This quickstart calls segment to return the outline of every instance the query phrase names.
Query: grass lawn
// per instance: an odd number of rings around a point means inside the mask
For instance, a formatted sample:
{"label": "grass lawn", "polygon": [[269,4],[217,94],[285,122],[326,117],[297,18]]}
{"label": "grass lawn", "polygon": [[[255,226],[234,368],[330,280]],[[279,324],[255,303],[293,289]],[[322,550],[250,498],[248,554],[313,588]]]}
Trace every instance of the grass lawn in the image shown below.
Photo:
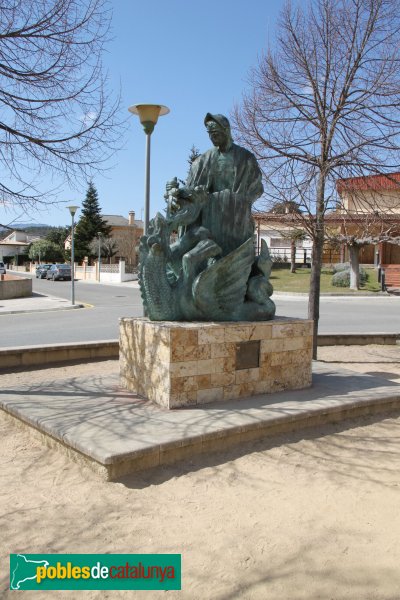
{"label": "grass lawn", "polygon": [[[290,269],[273,269],[271,275],[270,280],[275,291],[299,292],[308,293],[310,284],[310,269],[298,268],[295,274],[290,273]],[[347,288],[333,286],[331,283],[332,278],[332,274],[321,273],[321,293],[358,294],[356,292]],[[377,279],[377,271],[373,268],[366,268],[367,277],[367,281],[361,285],[360,292],[379,292],[381,289]]]}

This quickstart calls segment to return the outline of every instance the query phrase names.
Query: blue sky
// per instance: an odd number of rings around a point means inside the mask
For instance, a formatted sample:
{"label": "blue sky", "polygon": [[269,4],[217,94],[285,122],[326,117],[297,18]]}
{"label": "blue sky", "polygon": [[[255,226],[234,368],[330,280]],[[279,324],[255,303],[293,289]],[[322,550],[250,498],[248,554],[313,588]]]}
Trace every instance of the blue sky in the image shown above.
{"label": "blue sky", "polygon": [[[249,69],[257,63],[257,57],[273,39],[278,15],[284,0],[203,0],[196,2],[181,0],[158,1],[146,3],[133,0],[110,0],[113,7],[113,38],[104,59],[109,74],[111,87],[122,88],[122,106],[130,121],[124,147],[112,160],[113,168],[104,176],[97,176],[94,180],[103,214],[120,214],[127,217],[129,210],[135,210],[138,219],[141,215],[144,203],[144,177],[145,137],[137,117],[128,115],[128,106],[141,102],[165,104],[171,109],[170,114],[160,118],[152,137],[151,184],[151,217],[164,206],[163,197],[165,182],[175,176],[184,179],[188,170],[187,158],[193,144],[203,152],[211,146],[203,124],[205,113],[211,112],[229,115],[235,102],[240,102],[242,93],[246,88],[246,79]],[[20,221],[34,221],[51,225],[65,225],[71,221],[66,207],[49,206],[48,210],[23,215],[18,211],[0,209],[0,223],[8,223],[18,216]],[[81,191],[63,189],[60,200],[81,205],[86,193],[86,185],[82,184]]]}

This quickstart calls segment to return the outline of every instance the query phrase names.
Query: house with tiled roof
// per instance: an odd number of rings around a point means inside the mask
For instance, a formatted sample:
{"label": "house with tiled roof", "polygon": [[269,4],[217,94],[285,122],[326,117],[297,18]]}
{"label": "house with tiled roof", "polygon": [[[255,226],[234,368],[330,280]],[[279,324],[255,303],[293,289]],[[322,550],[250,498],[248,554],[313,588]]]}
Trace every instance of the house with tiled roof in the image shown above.
{"label": "house with tiled roof", "polygon": [[18,254],[26,254],[31,243],[41,238],[39,236],[30,234],[22,230],[13,230],[7,236],[0,240],[0,260],[7,262],[11,260],[18,261]]}
{"label": "house with tiled roof", "polygon": [[121,215],[102,215],[103,220],[111,227],[110,237],[115,241],[116,247],[116,253],[112,260],[116,262],[123,259],[127,265],[137,266],[138,262],[138,249],[140,238],[143,234],[144,225],[143,221],[135,218],[135,211],[131,210],[127,218]]}
{"label": "house with tiled roof", "polygon": [[[326,224],[333,226],[336,222],[343,232],[345,228],[349,233],[353,231],[360,236],[364,235],[373,237],[385,231],[389,237],[396,238],[400,235],[400,172],[347,178],[337,181],[336,188],[340,198],[340,206],[336,212],[327,216]],[[384,241],[374,244],[365,245],[361,250],[360,262],[386,265],[391,264],[400,264],[400,245]]]}
{"label": "house with tiled roof", "polygon": [[336,187],[342,202],[342,212],[346,211],[351,213],[364,214],[373,212],[400,215],[400,171],[395,173],[374,175],[341,179],[337,181]]}
{"label": "house with tiled roof", "polygon": [[[327,233],[350,234],[355,232],[359,238],[365,235],[372,237],[386,231],[388,237],[397,238],[400,234],[400,172],[348,178],[338,180],[336,186],[339,198],[337,210],[325,213],[325,225]],[[257,243],[263,238],[267,241],[272,256],[290,257],[290,231],[304,227],[303,223],[308,217],[304,215],[299,219],[295,213],[277,214],[270,212],[261,212],[253,214],[256,223]],[[382,241],[375,244],[368,244],[360,248],[360,262],[365,264],[386,265],[400,265],[400,245],[386,241]],[[344,244],[338,247],[327,242],[325,245],[323,262],[328,263],[343,262],[349,260],[348,249]],[[297,243],[296,258],[299,263],[304,252],[304,263],[312,253],[312,243],[309,236]]]}

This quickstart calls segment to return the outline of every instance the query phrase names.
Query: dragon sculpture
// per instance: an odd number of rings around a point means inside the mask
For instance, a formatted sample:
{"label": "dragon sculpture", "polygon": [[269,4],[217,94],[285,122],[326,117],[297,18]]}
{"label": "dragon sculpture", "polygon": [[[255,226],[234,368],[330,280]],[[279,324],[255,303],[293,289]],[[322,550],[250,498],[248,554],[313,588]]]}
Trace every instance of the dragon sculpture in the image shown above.
{"label": "dragon sculpture", "polygon": [[256,256],[253,236],[226,255],[213,237],[212,232],[202,224],[201,214],[210,198],[206,186],[186,187],[181,188],[176,178],[167,184],[166,198],[168,202],[165,218],[160,212],[150,221],[147,235],[142,236],[139,249],[139,283],[146,316],[151,320],[186,321],[264,321],[274,318],[275,306],[270,297],[273,291],[269,279],[272,263],[266,242],[262,239],[260,255]]}

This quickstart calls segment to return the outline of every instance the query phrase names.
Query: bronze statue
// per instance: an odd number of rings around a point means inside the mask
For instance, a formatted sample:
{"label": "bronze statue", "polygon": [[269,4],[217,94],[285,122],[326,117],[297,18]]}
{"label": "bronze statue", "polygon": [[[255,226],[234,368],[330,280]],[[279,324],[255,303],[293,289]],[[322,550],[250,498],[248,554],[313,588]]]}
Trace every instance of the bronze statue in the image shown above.
{"label": "bronze statue", "polygon": [[[266,244],[263,240],[260,255],[256,257],[254,247],[254,223],[251,213],[252,204],[263,192],[260,169],[254,156],[248,151],[233,143],[228,118],[208,113],[205,118],[205,124],[214,147],[193,161],[185,186],[181,187],[176,177],[167,183],[165,197],[167,201],[166,218],[159,213],[150,223],[149,234],[141,238],[139,280],[146,314],[152,320],[204,320],[211,321],[269,320],[275,315],[275,306],[270,297],[273,291],[269,279],[272,264]],[[176,241],[170,242],[173,232],[177,233]]]}

